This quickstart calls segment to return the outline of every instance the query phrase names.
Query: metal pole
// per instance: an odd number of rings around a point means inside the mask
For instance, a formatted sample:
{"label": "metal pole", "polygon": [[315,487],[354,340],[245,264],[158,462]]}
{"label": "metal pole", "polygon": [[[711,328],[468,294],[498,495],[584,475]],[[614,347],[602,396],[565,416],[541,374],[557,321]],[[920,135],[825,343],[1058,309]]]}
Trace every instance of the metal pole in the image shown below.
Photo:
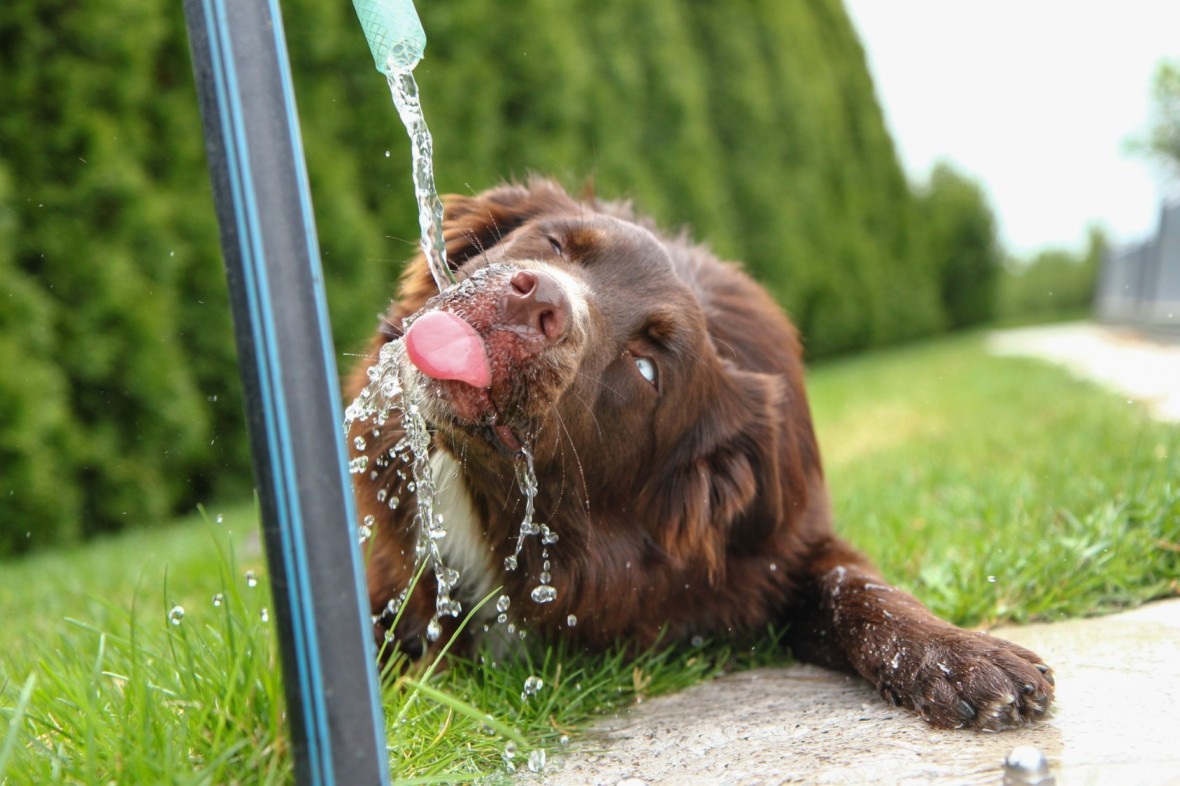
{"label": "metal pole", "polygon": [[231,300],[254,467],[261,501],[266,550],[272,582],[297,780],[302,784],[389,784],[389,777],[373,645],[364,593],[354,507],[343,442],[342,415],[319,253],[278,0],[184,0],[186,16]]}

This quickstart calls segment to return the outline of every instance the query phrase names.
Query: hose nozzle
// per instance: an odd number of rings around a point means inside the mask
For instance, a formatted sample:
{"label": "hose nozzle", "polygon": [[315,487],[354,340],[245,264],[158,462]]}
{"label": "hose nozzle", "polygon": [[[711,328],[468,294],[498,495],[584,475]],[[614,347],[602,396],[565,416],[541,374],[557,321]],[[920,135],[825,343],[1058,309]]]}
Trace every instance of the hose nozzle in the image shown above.
{"label": "hose nozzle", "polygon": [[426,40],[424,30],[412,0],[352,0],[379,72],[386,75],[398,71],[411,71],[423,56]]}

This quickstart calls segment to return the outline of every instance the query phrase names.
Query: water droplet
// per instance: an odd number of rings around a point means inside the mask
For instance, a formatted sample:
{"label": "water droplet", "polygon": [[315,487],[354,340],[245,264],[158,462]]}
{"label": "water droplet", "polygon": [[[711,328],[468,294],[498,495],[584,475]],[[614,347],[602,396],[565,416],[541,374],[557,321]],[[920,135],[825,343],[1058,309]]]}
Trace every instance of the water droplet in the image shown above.
{"label": "water droplet", "polygon": [[544,749],[539,748],[531,751],[528,761],[528,769],[534,773],[539,773],[544,769],[546,762],[546,754]]}
{"label": "water droplet", "polygon": [[577,622],[577,617],[573,614],[569,614],[567,617],[567,626],[572,627],[576,626]]}
{"label": "water droplet", "polygon": [[544,682],[540,677],[534,676],[530,676],[526,678],[523,686],[523,690],[521,694],[521,698],[526,699],[538,693],[544,686]]}
{"label": "water droplet", "polygon": [[539,581],[543,584],[548,584],[551,580],[551,575],[547,571],[543,571],[538,577]]}
{"label": "water droplet", "polygon": [[427,639],[432,642],[437,641],[441,635],[442,631],[441,624],[437,618],[434,618],[428,623],[426,633]]}
{"label": "water droplet", "polygon": [[501,594],[499,597],[496,604],[496,610],[499,612],[506,612],[510,606],[511,601],[509,596]]}
{"label": "water droplet", "polygon": [[176,605],[169,612],[168,619],[171,624],[178,627],[181,623],[185,615],[185,611],[183,607],[184,606]]}
{"label": "water droplet", "polygon": [[566,747],[569,745],[570,739],[568,735],[564,734],[559,738],[559,743],[562,747]]}
{"label": "water droplet", "polygon": [[383,488],[378,490],[376,494],[376,498],[378,502],[382,502],[386,501],[388,494],[388,490]]}
{"label": "water droplet", "polygon": [[516,744],[510,740],[506,744],[502,753],[502,757],[506,765],[507,769],[511,772],[515,772],[515,765],[513,760],[516,753]]}
{"label": "water droplet", "polygon": [[1005,775],[1004,783],[1028,785],[1048,783],[1052,782],[1049,765],[1045,756],[1038,748],[1028,745],[1021,745],[1013,749],[1004,762]]}
{"label": "water droplet", "polygon": [[533,589],[530,596],[535,603],[546,603],[551,602],[557,598],[557,591],[553,586],[544,584],[538,586]]}
{"label": "water droplet", "polygon": [[349,462],[349,471],[353,474],[359,474],[364,472],[367,468],[369,459],[368,456],[360,456],[353,459]]}
{"label": "water droplet", "polygon": [[375,517],[370,514],[363,518],[361,526],[359,527],[360,541],[362,543],[366,542],[372,535],[373,529],[376,523]]}
{"label": "water droplet", "polygon": [[223,524],[224,522],[224,517],[222,514],[218,514],[215,518],[215,523],[218,524]]}
{"label": "water droplet", "polygon": [[367,444],[363,436],[357,436],[353,442],[354,448],[358,451],[362,451],[366,448]]}
{"label": "water droplet", "polygon": [[212,598],[212,605],[215,607],[219,607],[223,605],[224,599],[224,595],[221,593],[216,593]]}
{"label": "water droplet", "polygon": [[391,156],[391,152],[390,150],[386,150],[384,154],[386,155],[384,156],[388,158]]}
{"label": "water droplet", "polygon": [[691,643],[693,647],[703,647],[705,642],[703,637],[699,635],[694,635],[691,639]]}
{"label": "water droplet", "polygon": [[507,571],[515,571],[517,567],[517,558],[511,555],[506,557],[504,561],[504,566]]}
{"label": "water droplet", "polygon": [[254,571],[252,570],[247,570],[245,573],[245,580],[247,587],[253,588],[257,586],[258,580]]}
{"label": "water droplet", "polygon": [[269,622],[269,613],[267,607],[262,607],[260,611],[260,621],[265,624]]}
{"label": "water droplet", "polygon": [[997,577],[993,575],[989,575],[986,580],[990,583],[996,583],[997,579]]}
{"label": "water droplet", "polygon": [[508,619],[506,613],[500,613],[497,617],[497,623],[502,624],[506,623]]}

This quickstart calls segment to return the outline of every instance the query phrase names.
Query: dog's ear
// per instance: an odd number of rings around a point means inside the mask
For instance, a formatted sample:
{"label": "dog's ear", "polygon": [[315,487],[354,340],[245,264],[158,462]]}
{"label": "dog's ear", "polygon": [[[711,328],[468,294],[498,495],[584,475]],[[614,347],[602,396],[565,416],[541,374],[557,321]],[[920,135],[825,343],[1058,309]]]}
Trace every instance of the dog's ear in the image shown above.
{"label": "dog's ear", "polygon": [[806,509],[808,480],[821,471],[809,419],[799,420],[793,411],[801,403],[792,401],[787,379],[783,376],[741,371],[730,368],[725,372],[722,388],[678,453],[674,466],[663,477],[664,489],[658,496],[656,541],[674,559],[685,564],[700,563],[713,584],[723,579],[728,552],[756,551],[771,533]]}
{"label": "dog's ear", "polygon": [[[501,239],[533,217],[547,213],[567,212],[577,206],[560,185],[548,179],[532,178],[525,185],[505,184],[475,195],[448,195],[443,198],[444,207],[443,232],[448,266],[455,271],[465,262],[499,243]],[[400,335],[400,320],[418,310],[439,290],[421,252],[404,270],[399,287],[399,306],[387,321],[383,332]]]}

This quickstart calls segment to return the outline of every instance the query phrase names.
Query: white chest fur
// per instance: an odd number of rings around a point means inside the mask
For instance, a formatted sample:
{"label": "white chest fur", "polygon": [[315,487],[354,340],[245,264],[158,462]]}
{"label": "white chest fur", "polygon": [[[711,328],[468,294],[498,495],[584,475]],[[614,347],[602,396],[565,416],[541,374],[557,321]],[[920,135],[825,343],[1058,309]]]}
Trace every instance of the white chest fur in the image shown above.
{"label": "white chest fur", "polygon": [[[460,465],[449,453],[435,448],[430,457],[431,471],[436,491],[435,512],[443,516],[443,526],[448,534],[438,542],[444,563],[459,572],[460,580],[455,593],[468,611],[472,609],[498,585],[499,579],[482,523],[478,519],[472,503],[470,493],[463,479]],[[472,623],[481,623],[495,616],[495,602],[485,604],[475,616]]]}

